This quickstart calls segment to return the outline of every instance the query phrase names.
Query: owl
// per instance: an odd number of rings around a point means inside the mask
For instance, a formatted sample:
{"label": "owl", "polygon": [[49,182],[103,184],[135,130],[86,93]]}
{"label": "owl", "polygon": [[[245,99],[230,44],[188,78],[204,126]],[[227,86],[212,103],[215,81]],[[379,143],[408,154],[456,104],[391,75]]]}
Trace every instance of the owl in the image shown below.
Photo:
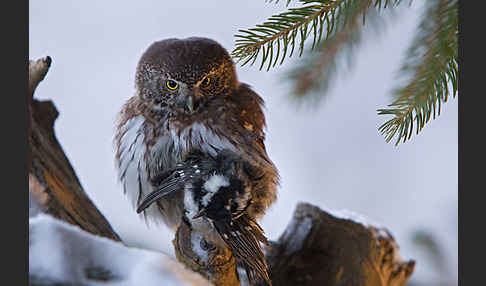
{"label": "owl", "polygon": [[245,268],[251,282],[270,284],[263,255],[258,242],[265,242],[266,238],[257,222],[276,198],[279,181],[278,170],[268,156],[265,146],[265,121],[262,98],[246,84],[238,81],[233,61],[227,51],[215,41],[207,38],[192,37],[184,39],[167,39],[153,43],[143,54],[136,67],[135,86],[136,94],[125,103],[119,114],[115,135],[116,163],[119,180],[133,207],[139,211],[147,221],[161,221],[174,230],[182,223],[188,223],[195,232],[200,232],[211,243],[228,246],[241,266]]}

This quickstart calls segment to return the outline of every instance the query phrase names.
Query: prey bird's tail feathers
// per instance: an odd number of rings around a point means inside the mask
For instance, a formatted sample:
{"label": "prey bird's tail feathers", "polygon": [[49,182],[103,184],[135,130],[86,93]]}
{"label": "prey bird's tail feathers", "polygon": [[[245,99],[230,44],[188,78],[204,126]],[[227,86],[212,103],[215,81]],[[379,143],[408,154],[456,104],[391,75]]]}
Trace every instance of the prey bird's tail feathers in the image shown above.
{"label": "prey bird's tail feathers", "polygon": [[232,252],[235,257],[237,265],[244,268],[246,272],[251,285],[260,286],[271,286],[271,282],[268,273],[268,266],[259,242],[266,244],[268,244],[268,242],[261,227],[246,214],[241,216],[237,219],[228,223],[224,221],[215,221],[213,222],[218,232]]}

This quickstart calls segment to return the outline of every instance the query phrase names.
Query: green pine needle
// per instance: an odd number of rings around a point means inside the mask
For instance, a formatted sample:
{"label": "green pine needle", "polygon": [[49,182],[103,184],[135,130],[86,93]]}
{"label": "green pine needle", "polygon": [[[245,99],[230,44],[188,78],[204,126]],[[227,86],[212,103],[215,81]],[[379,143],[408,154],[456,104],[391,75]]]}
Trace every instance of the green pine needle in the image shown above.
{"label": "green pine needle", "polygon": [[426,10],[422,18],[418,33],[409,49],[406,61],[400,71],[401,75],[411,75],[410,80],[404,85],[394,90],[394,102],[390,104],[388,109],[378,109],[378,115],[393,115],[393,118],[381,125],[378,129],[388,142],[396,136],[397,139],[395,145],[410,139],[413,133],[414,127],[417,135],[430,119],[440,115],[441,104],[446,102],[450,96],[455,97],[457,93],[458,81],[458,4],[457,0],[428,0]]}
{"label": "green pine needle", "polygon": [[[333,74],[337,70],[336,59],[340,54],[349,53],[358,42],[370,8],[378,11],[383,8],[399,6],[401,0],[298,0],[302,7],[288,8],[291,0],[286,0],[287,11],[270,17],[262,24],[246,30],[241,30],[236,34],[235,47],[231,54],[235,60],[243,66],[247,64],[253,65],[260,59],[259,68],[268,70],[290,57],[296,52],[302,57],[305,46],[311,44],[306,53],[309,57],[291,73],[290,77],[296,80],[296,95],[302,95],[310,90],[325,90]],[[400,75],[404,77],[409,76],[409,80],[403,86],[393,89],[394,101],[387,109],[378,109],[378,115],[391,115],[394,116],[378,128],[384,136],[387,142],[397,137],[396,145],[411,138],[414,129],[417,135],[430,119],[440,115],[441,106],[450,96],[456,97],[458,85],[458,42],[457,38],[458,30],[457,0],[428,0],[425,4],[427,8],[424,14],[416,36],[408,52],[405,62],[400,71]],[[362,25],[357,25],[357,17],[362,17]],[[279,0],[267,0],[267,2],[279,2]]]}
{"label": "green pine needle", "polygon": [[[253,65],[259,57],[262,58],[258,69],[262,70],[266,66],[267,71],[278,63],[281,65],[287,57],[291,57],[297,49],[299,57],[303,54],[305,43],[307,39],[312,38],[312,46],[311,50],[318,46],[321,41],[328,38],[352,16],[353,7],[362,6],[365,2],[368,9],[371,5],[379,9],[392,5],[397,5],[401,0],[298,0],[302,7],[294,8],[289,8],[284,12],[270,17],[262,24],[256,25],[256,27],[245,30],[239,30],[235,37],[235,47],[231,54],[234,59],[243,66],[249,63]],[[291,1],[287,1],[288,6]]]}
{"label": "green pine needle", "polygon": [[[291,57],[297,47],[300,56],[303,52],[305,40],[310,36],[313,36],[314,46],[318,43],[318,39],[324,30],[323,25],[331,27],[332,21],[335,21],[335,10],[343,4],[347,0],[339,0],[337,1],[300,1],[305,6],[298,8],[290,8],[285,12],[272,16],[265,22],[247,30],[239,30],[239,34],[235,34],[236,40],[235,48],[232,52],[232,55],[237,61],[242,63],[242,66],[250,62],[254,64],[259,55],[261,55],[260,71],[267,64],[267,71],[278,63],[282,64],[286,56]],[[328,28],[327,35],[333,30]]]}

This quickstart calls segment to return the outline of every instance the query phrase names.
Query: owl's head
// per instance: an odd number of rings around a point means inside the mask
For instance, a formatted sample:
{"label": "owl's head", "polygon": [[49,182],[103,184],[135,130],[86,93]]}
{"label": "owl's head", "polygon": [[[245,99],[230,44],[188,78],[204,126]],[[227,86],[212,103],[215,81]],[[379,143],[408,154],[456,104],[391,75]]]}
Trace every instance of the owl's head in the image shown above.
{"label": "owl's head", "polygon": [[226,50],[219,44],[213,40],[205,38],[192,37],[184,39],[167,39],[153,43],[143,54],[137,66],[136,79],[136,87],[138,96],[143,100],[149,101],[157,108],[167,107],[174,112],[181,112],[190,114],[195,113],[216,97],[229,96],[237,87],[238,83],[232,59]]}

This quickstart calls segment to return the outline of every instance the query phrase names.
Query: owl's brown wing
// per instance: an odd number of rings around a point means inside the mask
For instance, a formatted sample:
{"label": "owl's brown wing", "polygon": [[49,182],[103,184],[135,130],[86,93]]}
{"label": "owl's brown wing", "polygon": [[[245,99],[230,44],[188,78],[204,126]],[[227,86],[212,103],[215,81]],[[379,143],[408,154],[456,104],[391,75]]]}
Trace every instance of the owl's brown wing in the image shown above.
{"label": "owl's brown wing", "polygon": [[238,123],[243,129],[247,136],[251,138],[258,144],[261,149],[265,150],[264,142],[265,138],[264,129],[266,125],[265,119],[262,108],[264,107],[264,102],[262,98],[246,84],[241,83],[232,99],[235,101],[236,105],[239,110],[234,110],[237,115]]}
{"label": "owl's brown wing", "polygon": [[266,210],[276,199],[279,180],[278,170],[268,156],[264,142],[265,136],[264,129],[266,126],[265,118],[263,113],[264,103],[262,98],[246,84],[241,83],[235,93],[230,97],[231,103],[226,105],[233,107],[229,111],[233,116],[233,121],[224,123],[224,128],[227,128],[225,133],[230,133],[239,137],[235,141],[240,154],[243,154],[243,159],[249,163],[252,167],[248,173],[252,183],[251,192],[253,200],[247,211],[252,218],[257,219],[263,216]]}

